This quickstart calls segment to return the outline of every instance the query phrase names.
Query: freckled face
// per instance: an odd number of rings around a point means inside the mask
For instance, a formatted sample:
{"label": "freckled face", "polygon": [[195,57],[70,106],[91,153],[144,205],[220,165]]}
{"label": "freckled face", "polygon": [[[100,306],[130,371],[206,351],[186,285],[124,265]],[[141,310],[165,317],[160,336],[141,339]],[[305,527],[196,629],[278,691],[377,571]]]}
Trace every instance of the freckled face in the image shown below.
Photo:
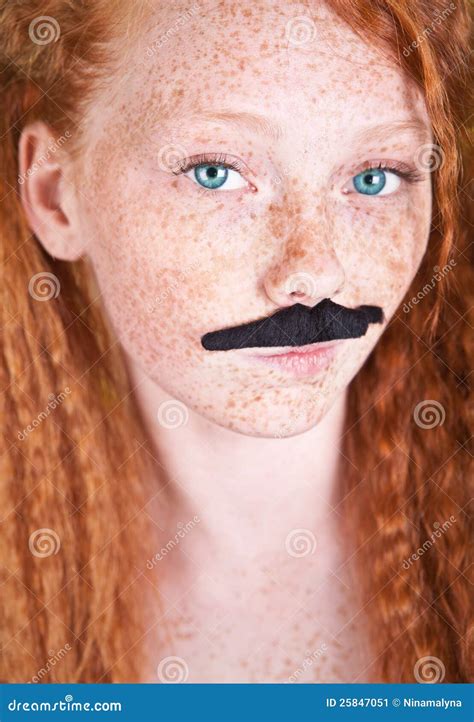
{"label": "freckled face", "polygon": [[294,435],[318,423],[361,367],[386,326],[373,324],[364,338],[342,341],[325,369],[302,377],[256,362],[240,351],[205,351],[200,338],[209,332],[263,318],[294,302],[313,306],[325,297],[350,308],[365,304],[381,306],[388,322],[406,292],[426,250],[431,214],[431,179],[418,160],[420,145],[430,142],[429,123],[423,101],[411,83],[390,60],[361,41],[326,10],[318,6],[311,16],[294,2],[254,2],[251,7],[225,1],[218,4],[183,6],[157,12],[144,23],[142,39],[129,50],[126,66],[116,69],[96,96],[85,120],[85,149],[78,178],[83,233],[108,312],[131,364],[138,366],[166,392],[209,420],[251,436]]}

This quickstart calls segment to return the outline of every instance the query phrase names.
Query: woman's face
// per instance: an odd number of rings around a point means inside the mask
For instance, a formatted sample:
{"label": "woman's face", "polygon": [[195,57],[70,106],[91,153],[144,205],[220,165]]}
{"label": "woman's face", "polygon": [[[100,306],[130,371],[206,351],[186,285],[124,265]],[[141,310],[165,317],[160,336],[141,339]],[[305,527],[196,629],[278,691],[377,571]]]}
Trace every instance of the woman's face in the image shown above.
{"label": "woman's face", "polygon": [[[75,171],[82,236],[110,317],[131,364],[136,365],[164,391],[204,417],[230,429],[255,436],[293,435],[317,424],[364,363],[405,294],[426,249],[431,215],[431,182],[422,157],[431,138],[425,106],[413,84],[381,52],[370,48],[316,2],[313,9],[291,2],[224,2],[159,9],[144,25],[142,35],[96,95],[84,121],[85,150]],[[200,342],[205,333],[262,319],[295,302],[312,307],[326,297],[348,308],[371,304],[383,308],[384,324],[371,324],[363,337],[337,342],[320,368],[268,363],[255,358],[259,349],[208,351]]]}

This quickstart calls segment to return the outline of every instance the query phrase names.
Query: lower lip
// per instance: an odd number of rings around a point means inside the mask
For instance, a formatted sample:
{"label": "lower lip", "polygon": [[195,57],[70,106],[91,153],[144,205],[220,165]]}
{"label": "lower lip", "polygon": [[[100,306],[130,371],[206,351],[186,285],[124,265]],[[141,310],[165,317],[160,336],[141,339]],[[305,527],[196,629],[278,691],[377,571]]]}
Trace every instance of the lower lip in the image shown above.
{"label": "lower lip", "polygon": [[282,371],[295,377],[302,377],[314,375],[325,370],[336,355],[341,342],[339,341],[328,345],[317,347],[313,347],[309,350],[304,351],[304,346],[299,350],[281,354],[267,355],[254,355],[250,357],[258,362]]}

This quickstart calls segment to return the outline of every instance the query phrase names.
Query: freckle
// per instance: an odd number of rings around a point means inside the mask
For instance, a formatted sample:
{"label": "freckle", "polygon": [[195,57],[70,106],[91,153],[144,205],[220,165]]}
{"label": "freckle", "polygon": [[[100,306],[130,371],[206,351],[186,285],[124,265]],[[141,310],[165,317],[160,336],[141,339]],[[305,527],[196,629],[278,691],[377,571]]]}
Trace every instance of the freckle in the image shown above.
{"label": "freckle", "polygon": [[299,258],[301,259],[306,257],[307,253],[308,252],[304,249],[300,249],[298,250],[292,251],[292,258]]}

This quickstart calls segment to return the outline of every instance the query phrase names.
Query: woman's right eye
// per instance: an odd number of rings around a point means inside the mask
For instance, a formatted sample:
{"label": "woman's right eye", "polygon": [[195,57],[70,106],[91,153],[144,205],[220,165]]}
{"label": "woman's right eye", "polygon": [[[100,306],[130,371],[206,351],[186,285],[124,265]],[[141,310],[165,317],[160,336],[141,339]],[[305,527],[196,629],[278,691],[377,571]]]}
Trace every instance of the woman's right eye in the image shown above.
{"label": "woman's right eye", "polygon": [[200,163],[189,170],[183,173],[200,186],[209,190],[235,190],[246,186],[247,182],[238,171],[224,164],[220,164]]}

